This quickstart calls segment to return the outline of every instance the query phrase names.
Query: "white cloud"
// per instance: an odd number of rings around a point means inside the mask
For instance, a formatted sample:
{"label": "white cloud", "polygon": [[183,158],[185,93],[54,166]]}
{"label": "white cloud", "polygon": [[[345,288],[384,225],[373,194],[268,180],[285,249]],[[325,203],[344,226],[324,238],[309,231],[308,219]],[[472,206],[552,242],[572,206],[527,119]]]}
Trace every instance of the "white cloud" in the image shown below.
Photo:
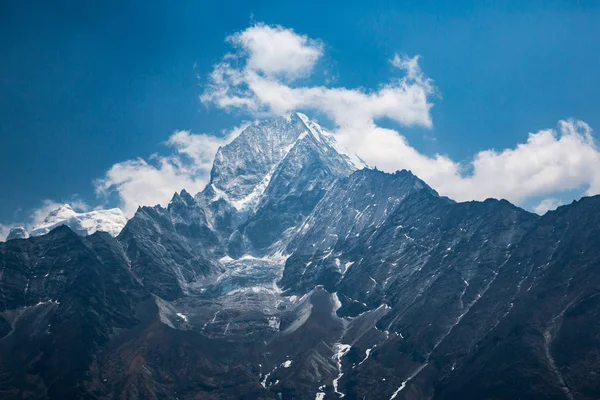
{"label": "white cloud", "polygon": [[245,124],[220,137],[203,134],[193,134],[188,131],[176,131],[165,143],[177,151],[176,155],[166,156],[153,155],[148,161],[140,158],[133,160],[129,160],[115,164],[106,172],[105,176],[95,182],[96,194],[106,197],[115,191],[119,198],[119,206],[129,218],[133,215],[139,205],[152,205],[160,204],[165,206],[172,197],[174,193],[184,189],[194,194],[202,190],[208,181],[211,166],[218,147],[227,144],[236,137],[248,125]]}
{"label": "white cloud", "polygon": [[188,157],[192,160],[195,169],[206,172],[210,171],[214,157],[219,147],[228,143],[238,136],[247,125],[245,124],[232,130],[229,134],[223,137],[219,137],[205,134],[194,134],[184,130],[176,132],[165,142],[170,146],[174,147],[179,153]]}
{"label": "white cloud", "polygon": [[561,200],[554,198],[549,198],[542,200],[540,203],[533,207],[533,211],[539,215],[543,215],[549,211],[554,210],[558,207],[563,204]]}
{"label": "white cloud", "polygon": [[518,144],[515,148],[499,151],[489,150],[478,152],[468,164],[461,164],[444,155],[427,156],[420,153],[408,143],[407,139],[394,130],[381,128],[374,125],[359,129],[340,129],[337,133],[338,140],[348,148],[356,152],[369,164],[390,172],[399,169],[409,169],[441,193],[458,201],[483,200],[490,197],[507,199],[517,204],[522,204],[529,199],[582,188],[587,195],[600,194],[600,152],[593,138],[591,128],[582,121],[568,120],[559,122],[557,129],[549,129],[530,134],[526,143]]}
{"label": "white cloud", "polygon": [[[457,200],[482,200],[489,197],[505,198],[519,205],[534,197],[546,196],[569,190],[580,189],[591,195],[600,192],[600,153],[588,125],[581,121],[570,120],[560,121],[557,129],[549,129],[529,134],[527,141],[511,149],[482,151],[475,154],[471,162],[459,163],[444,155],[427,156],[414,148],[400,132],[378,126],[377,119],[386,117],[402,125],[431,127],[431,98],[436,92],[432,80],[425,76],[419,65],[419,56],[408,57],[395,54],[389,63],[405,72],[403,77],[394,79],[374,90],[318,86],[297,86],[281,77],[296,75],[298,70],[284,62],[278,65],[277,73],[265,73],[254,61],[256,57],[263,58],[263,48],[276,49],[280,43],[270,34],[273,30],[286,32],[289,42],[310,44],[310,39],[280,27],[271,27],[260,24],[239,33],[232,37],[252,37],[254,41],[261,40],[262,44],[245,45],[241,51],[226,56],[215,66],[201,101],[227,110],[238,109],[259,117],[273,114],[280,115],[295,110],[314,110],[329,117],[336,126],[334,132],[339,141],[350,150],[357,153],[369,164],[390,172],[402,168],[411,170],[441,193]],[[310,72],[316,60],[311,59],[302,70],[305,74]]]}
{"label": "white cloud", "polygon": [[194,169],[186,165],[177,157],[161,157],[155,156],[148,162],[142,159],[130,160],[113,165],[103,178],[96,182],[96,190],[99,195],[106,195],[114,191],[118,193],[121,208],[128,217],[132,216],[139,205],[147,205],[166,204],[175,192],[185,188],[190,191],[199,190],[205,185],[204,175],[196,176]]}
{"label": "white cloud", "polygon": [[292,77],[302,76],[311,72],[316,61],[322,54],[322,48],[318,43],[287,29],[258,24],[232,36],[238,52],[226,55],[221,62],[214,66],[204,93],[200,97],[203,104],[213,104],[222,109],[243,109],[258,117],[269,115],[282,115],[298,109],[320,111],[342,126],[368,125],[378,118],[386,117],[407,126],[411,125],[432,126],[430,111],[432,105],[427,98],[435,92],[432,82],[418,68],[418,57],[408,58],[397,55],[391,61],[394,66],[406,72],[405,76],[395,79],[373,91],[362,89],[333,88],[322,86],[292,86]]}
{"label": "white cloud", "polygon": [[415,80],[423,76],[422,72],[418,63],[419,57],[418,55],[411,58],[407,56],[403,55],[395,54],[392,60],[390,60],[391,64],[397,68],[401,69],[406,71],[408,78]]}
{"label": "white cloud", "polygon": [[452,182],[440,185],[440,190],[458,200],[483,199],[488,197],[505,198],[520,205],[528,198],[583,188],[586,194],[596,194],[600,192],[600,152],[592,136],[592,129],[582,121],[568,120],[559,122],[558,129],[549,129],[530,134],[526,143],[519,144],[513,149],[508,149],[498,152],[491,150],[478,152],[471,163],[473,173],[463,178],[458,176]]}
{"label": "white cloud", "polygon": [[270,26],[262,24],[258,24],[243,31],[230,36],[227,40],[244,53],[247,57],[246,67],[250,70],[263,74],[268,77],[277,77],[292,80],[308,75],[311,71],[322,54],[323,50],[322,44],[303,35],[296,34],[293,30],[284,28],[280,26]]}

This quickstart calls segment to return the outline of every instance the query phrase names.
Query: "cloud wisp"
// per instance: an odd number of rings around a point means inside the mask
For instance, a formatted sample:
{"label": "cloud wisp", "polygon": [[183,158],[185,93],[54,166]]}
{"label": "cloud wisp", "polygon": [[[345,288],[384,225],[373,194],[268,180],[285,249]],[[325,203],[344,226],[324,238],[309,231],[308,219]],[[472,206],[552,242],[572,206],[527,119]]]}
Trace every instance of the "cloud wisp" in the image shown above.
{"label": "cloud wisp", "polygon": [[562,202],[560,199],[552,198],[548,198],[543,200],[538,204],[533,207],[533,211],[539,215],[543,215],[549,211],[554,210],[558,207],[564,204]]}
{"label": "cloud wisp", "polygon": [[220,136],[204,134],[193,134],[188,131],[177,131],[171,135],[165,144],[176,151],[174,155],[164,156],[155,154],[147,160],[140,158],[133,160],[129,160],[115,164],[107,171],[104,177],[94,182],[96,192],[99,197],[105,198],[115,192],[119,199],[119,206],[128,217],[132,217],[139,205],[154,205],[159,204],[165,206],[175,192],[185,189],[193,193],[201,191],[208,181],[210,171],[215,154],[219,147],[228,143],[240,134],[248,124],[246,123]]}

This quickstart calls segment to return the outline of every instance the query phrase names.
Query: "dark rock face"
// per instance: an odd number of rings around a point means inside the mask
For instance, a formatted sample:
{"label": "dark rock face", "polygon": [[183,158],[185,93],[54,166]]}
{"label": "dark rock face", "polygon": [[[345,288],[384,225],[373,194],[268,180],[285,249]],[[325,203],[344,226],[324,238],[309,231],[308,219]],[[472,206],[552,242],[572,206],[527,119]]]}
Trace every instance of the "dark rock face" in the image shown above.
{"label": "dark rock face", "polygon": [[0,243],[0,399],[332,399],[344,397],[350,399],[600,399],[600,197],[586,198],[539,217],[501,200],[460,203],[442,197],[407,170],[391,174],[364,168],[338,150],[333,138],[301,114],[253,126],[218,153],[210,184],[200,194],[176,193],[168,207],[141,207],[116,239],[103,232],[80,238],[64,225],[43,236]]}
{"label": "dark rock face", "polygon": [[188,203],[184,202],[187,192],[180,194],[176,194],[166,210],[161,207],[141,207],[119,235],[118,240],[122,245],[130,263],[131,271],[150,292],[167,299],[173,299],[188,293],[188,286],[191,282],[205,279],[219,271],[218,267],[210,258],[220,254],[219,247],[219,238],[208,226],[202,210],[191,196],[187,198]]}
{"label": "dark rock face", "polygon": [[[415,192],[423,191],[438,199],[436,193],[408,171],[401,171],[392,175],[368,169],[364,169],[353,174],[349,178],[339,180],[318,205],[313,212],[297,229],[287,247],[287,251],[292,255],[288,261],[280,285],[291,292],[310,290],[316,283],[327,284],[341,278],[365,253],[364,247],[373,233],[377,232],[392,211],[408,196]],[[362,256],[357,259],[351,255],[355,253]],[[439,201],[451,203],[447,198]]]}
{"label": "dark rock face", "polygon": [[14,240],[0,244],[0,264],[2,268],[2,279],[0,287],[0,302],[2,334],[0,341],[0,391],[2,398],[92,398],[83,385],[93,367],[98,349],[107,344],[115,330],[132,328],[137,323],[134,313],[134,306],[148,296],[129,271],[123,249],[107,233],[99,233],[82,239],[68,228],[63,226],[42,237],[25,240]]}
{"label": "dark rock face", "polygon": [[[597,303],[599,283],[598,268],[600,264],[600,238],[598,229],[600,197],[586,198],[548,214],[523,238],[507,263],[503,279],[491,288],[490,299],[497,298],[499,303],[502,289],[510,283],[511,276],[520,274],[520,279],[512,285],[513,294],[508,305],[511,309],[481,341],[480,345],[469,356],[453,380],[447,379],[440,389],[439,398],[454,398],[457,393],[465,393],[465,398],[479,398],[495,391],[505,398],[518,392],[522,396],[533,398],[544,395],[548,398],[594,399],[600,397],[600,382],[595,377],[598,371],[598,322],[592,318],[598,312]],[[528,383],[523,385],[506,385],[501,376],[510,381]]]}

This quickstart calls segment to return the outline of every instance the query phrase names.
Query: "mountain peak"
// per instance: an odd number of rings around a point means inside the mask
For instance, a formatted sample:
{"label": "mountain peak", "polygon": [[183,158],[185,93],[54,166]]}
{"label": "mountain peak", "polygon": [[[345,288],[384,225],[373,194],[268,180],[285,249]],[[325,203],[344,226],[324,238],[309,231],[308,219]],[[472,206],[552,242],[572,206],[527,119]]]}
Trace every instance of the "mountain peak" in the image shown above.
{"label": "mountain peak", "polygon": [[16,239],[27,239],[29,236],[29,234],[24,227],[20,226],[16,227],[13,227],[10,231],[6,239],[6,241]]}
{"label": "mountain peak", "polygon": [[175,193],[172,198],[169,204],[181,203],[187,205],[191,205],[195,203],[193,196],[188,192],[184,189],[179,193]]}
{"label": "mountain peak", "polygon": [[260,122],[248,127],[232,142],[220,148],[217,152],[211,173],[211,178],[207,190],[214,191],[214,195],[227,200],[238,210],[247,209],[256,204],[268,186],[280,163],[296,148],[302,147],[320,153],[323,163],[341,175],[348,175],[354,170],[365,166],[358,157],[349,157],[337,143],[333,135],[327,132],[304,114],[295,112],[285,117],[278,117]]}
{"label": "mountain peak", "polygon": [[41,224],[34,226],[29,233],[30,236],[41,236],[62,225],[66,225],[79,235],[84,236],[92,234],[98,231],[104,231],[116,236],[126,224],[127,219],[123,211],[117,208],[102,210],[95,210],[87,212],[77,212],[68,204],[63,204],[51,211]]}
{"label": "mountain peak", "polygon": [[68,218],[76,214],[74,210],[70,205],[65,203],[59,206],[50,212],[44,220],[44,223],[50,223],[60,219]]}

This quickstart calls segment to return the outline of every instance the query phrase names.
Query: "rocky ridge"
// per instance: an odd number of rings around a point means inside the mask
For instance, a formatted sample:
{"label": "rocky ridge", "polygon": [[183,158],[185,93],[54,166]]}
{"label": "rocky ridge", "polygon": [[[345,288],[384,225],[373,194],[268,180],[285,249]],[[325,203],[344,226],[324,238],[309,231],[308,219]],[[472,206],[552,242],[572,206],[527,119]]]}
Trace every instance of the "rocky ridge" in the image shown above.
{"label": "rocky ridge", "polygon": [[367,168],[358,158],[346,154],[329,134],[301,113],[251,126],[231,143],[218,151],[208,187],[194,197],[185,191],[175,194],[168,207],[141,207],[116,238],[102,232],[81,238],[63,225],[42,236],[0,243],[0,389],[1,398],[180,399],[279,398],[288,399],[382,398],[387,399],[512,399],[516,398],[589,399],[600,398],[600,370],[598,308],[600,281],[600,197],[586,198],[540,217],[500,200],[460,203],[444,198],[407,170],[389,174]]}

